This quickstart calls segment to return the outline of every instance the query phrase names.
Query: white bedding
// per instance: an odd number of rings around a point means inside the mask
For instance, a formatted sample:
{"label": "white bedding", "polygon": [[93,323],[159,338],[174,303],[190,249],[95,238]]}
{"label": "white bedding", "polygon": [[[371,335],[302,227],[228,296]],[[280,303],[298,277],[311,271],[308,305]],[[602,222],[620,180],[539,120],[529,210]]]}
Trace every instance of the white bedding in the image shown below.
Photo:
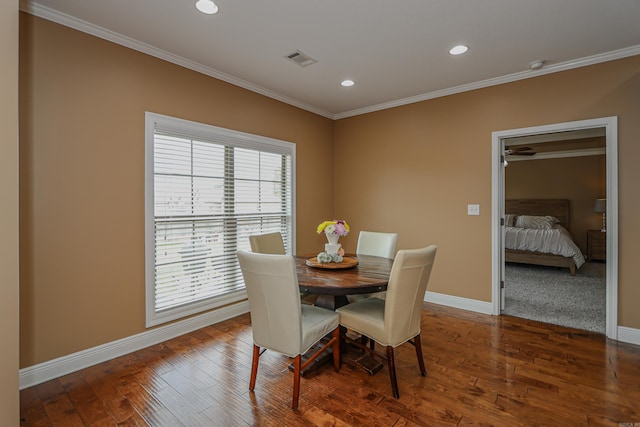
{"label": "white bedding", "polygon": [[583,255],[574,242],[569,232],[563,226],[557,225],[551,229],[542,229],[505,227],[505,248],[509,249],[531,251],[564,256],[573,258],[578,269],[585,263]]}

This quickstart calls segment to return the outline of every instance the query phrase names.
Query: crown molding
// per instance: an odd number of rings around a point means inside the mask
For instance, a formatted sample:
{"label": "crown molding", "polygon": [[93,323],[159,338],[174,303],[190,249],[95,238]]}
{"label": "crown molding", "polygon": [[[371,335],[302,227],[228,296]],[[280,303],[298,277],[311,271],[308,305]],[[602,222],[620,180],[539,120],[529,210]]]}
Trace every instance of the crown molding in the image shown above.
{"label": "crown molding", "polygon": [[254,84],[207,66],[171,53],[107,29],[54,10],[29,0],[20,0],[20,10],[30,14],[97,37],[169,62],[234,85],[285,103],[327,118],[333,119],[334,114]]}
{"label": "crown molding", "polygon": [[573,69],[596,64],[624,58],[640,54],[640,45],[633,46],[605,53],[556,64],[548,65],[539,70],[529,70],[512,74],[471,83],[401,99],[341,113],[334,115],[334,119],[340,119],[396,107],[455,94],[526,79]]}
{"label": "crown molding", "polygon": [[335,114],[246,81],[194,61],[189,60],[120,34],[41,5],[31,0],[20,0],[20,10],[33,15],[121,45],[195,71],[310,112],[333,120],[337,120],[451,95],[469,91],[521,80],[628,57],[640,54],[640,45],[633,46],[597,55],[545,66],[539,70],[529,70],[525,71],[435,91]]}

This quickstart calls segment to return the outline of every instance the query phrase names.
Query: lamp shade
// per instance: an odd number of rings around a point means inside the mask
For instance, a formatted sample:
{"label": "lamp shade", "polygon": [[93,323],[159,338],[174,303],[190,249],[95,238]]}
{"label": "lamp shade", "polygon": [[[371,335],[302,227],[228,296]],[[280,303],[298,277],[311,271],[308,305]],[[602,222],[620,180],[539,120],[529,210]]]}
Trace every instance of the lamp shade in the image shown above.
{"label": "lamp shade", "polygon": [[606,212],[606,199],[596,199],[594,205],[594,211],[599,213]]}

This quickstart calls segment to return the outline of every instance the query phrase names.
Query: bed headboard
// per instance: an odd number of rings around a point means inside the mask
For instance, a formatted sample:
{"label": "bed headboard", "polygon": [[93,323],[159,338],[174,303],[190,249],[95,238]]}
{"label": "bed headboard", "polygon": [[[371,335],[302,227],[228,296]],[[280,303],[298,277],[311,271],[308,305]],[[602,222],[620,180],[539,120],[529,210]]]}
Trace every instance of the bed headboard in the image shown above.
{"label": "bed headboard", "polygon": [[570,216],[568,199],[511,199],[505,201],[505,213],[508,214],[542,216],[547,215],[556,217],[560,220],[560,224],[569,231],[569,224]]}

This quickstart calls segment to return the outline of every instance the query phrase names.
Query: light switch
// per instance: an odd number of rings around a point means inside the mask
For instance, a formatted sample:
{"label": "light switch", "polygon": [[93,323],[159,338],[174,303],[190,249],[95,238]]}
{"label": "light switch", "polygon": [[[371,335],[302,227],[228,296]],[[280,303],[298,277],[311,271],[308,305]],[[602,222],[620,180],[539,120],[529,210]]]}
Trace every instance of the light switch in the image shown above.
{"label": "light switch", "polygon": [[468,215],[471,216],[479,216],[480,214],[480,205],[478,204],[468,204]]}

